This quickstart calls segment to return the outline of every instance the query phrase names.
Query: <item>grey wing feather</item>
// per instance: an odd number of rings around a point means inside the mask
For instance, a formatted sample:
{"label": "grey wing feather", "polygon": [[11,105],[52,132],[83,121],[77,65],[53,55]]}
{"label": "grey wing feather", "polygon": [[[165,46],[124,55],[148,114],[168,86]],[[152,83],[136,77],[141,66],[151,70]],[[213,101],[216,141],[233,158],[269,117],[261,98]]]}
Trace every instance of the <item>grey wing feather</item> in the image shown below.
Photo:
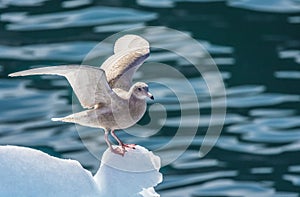
{"label": "grey wing feather", "polygon": [[126,35],[116,40],[114,47],[114,52],[115,54],[110,57],[102,64],[101,68],[106,71],[107,80],[111,88],[120,88],[125,90],[129,90],[132,84],[132,80],[133,76],[136,71],[143,63],[150,54],[149,46],[149,42],[139,36],[135,35]]}
{"label": "grey wing feather", "polygon": [[106,78],[105,71],[99,68],[90,66],[74,65],[70,65],[66,66],[57,66],[37,68],[18,72],[8,75],[12,77],[18,76],[39,75],[45,74],[52,75],[58,75],[66,77],[74,91],[81,104],[85,108],[92,108],[97,104],[102,103],[106,104],[111,102],[111,97],[113,93],[107,82]]}

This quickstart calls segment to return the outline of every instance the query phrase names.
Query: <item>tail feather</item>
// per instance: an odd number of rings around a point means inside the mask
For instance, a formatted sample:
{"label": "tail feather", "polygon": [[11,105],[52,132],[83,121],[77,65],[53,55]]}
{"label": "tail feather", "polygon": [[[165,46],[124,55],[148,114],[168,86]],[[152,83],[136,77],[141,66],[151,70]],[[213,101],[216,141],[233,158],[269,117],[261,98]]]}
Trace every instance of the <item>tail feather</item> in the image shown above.
{"label": "tail feather", "polygon": [[52,121],[62,121],[63,118],[51,118]]}
{"label": "tail feather", "polygon": [[74,122],[74,118],[71,114],[70,116],[68,116],[60,118],[51,118],[52,121],[56,121],[67,122]]}
{"label": "tail feather", "polygon": [[84,126],[92,127],[97,128],[102,128],[99,122],[98,115],[94,109],[93,110],[89,110],[83,111],[73,114],[69,115],[65,117],[58,118],[54,118],[50,119],[53,121],[59,121],[63,122],[74,123]]}

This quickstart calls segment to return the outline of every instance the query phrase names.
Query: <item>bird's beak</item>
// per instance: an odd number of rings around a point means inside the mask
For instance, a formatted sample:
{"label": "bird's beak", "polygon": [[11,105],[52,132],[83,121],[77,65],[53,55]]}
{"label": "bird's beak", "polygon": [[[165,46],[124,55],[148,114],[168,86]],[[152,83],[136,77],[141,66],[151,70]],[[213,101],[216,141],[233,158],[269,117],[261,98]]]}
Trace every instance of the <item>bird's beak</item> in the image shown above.
{"label": "bird's beak", "polygon": [[149,92],[147,94],[150,99],[153,100],[154,100],[154,96]]}

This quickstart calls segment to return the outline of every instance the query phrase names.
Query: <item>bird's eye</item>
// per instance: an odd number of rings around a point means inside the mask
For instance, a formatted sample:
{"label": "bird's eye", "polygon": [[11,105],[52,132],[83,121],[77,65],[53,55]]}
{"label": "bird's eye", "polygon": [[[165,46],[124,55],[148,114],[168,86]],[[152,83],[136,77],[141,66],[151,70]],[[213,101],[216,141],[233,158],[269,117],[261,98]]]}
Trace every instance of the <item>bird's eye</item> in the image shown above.
{"label": "bird's eye", "polygon": [[143,89],[139,88],[137,89],[140,91]]}

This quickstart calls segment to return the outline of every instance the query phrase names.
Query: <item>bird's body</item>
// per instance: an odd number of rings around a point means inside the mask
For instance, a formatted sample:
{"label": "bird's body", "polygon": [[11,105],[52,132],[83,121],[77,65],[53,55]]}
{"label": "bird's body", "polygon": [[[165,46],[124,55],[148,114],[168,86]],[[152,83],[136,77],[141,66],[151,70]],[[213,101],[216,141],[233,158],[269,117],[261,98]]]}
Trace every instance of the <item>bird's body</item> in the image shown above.
{"label": "bird's body", "polygon": [[[148,85],[142,82],[138,82],[132,85],[132,76],[149,55],[149,43],[144,39],[135,35],[126,35],[116,40],[114,48],[114,54],[105,61],[100,68],[82,65],[56,66],[39,68],[22,71],[10,74],[9,76],[21,76],[47,74],[54,75],[58,75],[66,77],[83,107],[89,109],[64,117],[51,119],[54,121],[59,121],[75,123],[90,127],[101,128],[105,130],[105,140],[112,151],[118,154],[124,155],[126,147],[132,147],[121,142],[121,140],[115,135],[114,131],[120,129],[125,129],[132,126],[142,118],[146,110],[146,97],[153,99],[152,95],[148,90]],[[113,148],[108,139],[109,130],[121,147]]]}
{"label": "bird's body", "polygon": [[120,89],[119,90],[115,90],[118,97],[115,102],[113,101],[109,104],[98,104],[92,109],[87,110],[80,112],[61,118],[53,118],[54,121],[59,121],[75,123],[85,126],[97,128],[101,128],[105,129],[105,128],[113,130],[124,129],[128,128],[132,126],[141,119],[144,114],[146,110],[146,103],[145,99],[140,99],[133,95],[129,96],[128,92]]}

